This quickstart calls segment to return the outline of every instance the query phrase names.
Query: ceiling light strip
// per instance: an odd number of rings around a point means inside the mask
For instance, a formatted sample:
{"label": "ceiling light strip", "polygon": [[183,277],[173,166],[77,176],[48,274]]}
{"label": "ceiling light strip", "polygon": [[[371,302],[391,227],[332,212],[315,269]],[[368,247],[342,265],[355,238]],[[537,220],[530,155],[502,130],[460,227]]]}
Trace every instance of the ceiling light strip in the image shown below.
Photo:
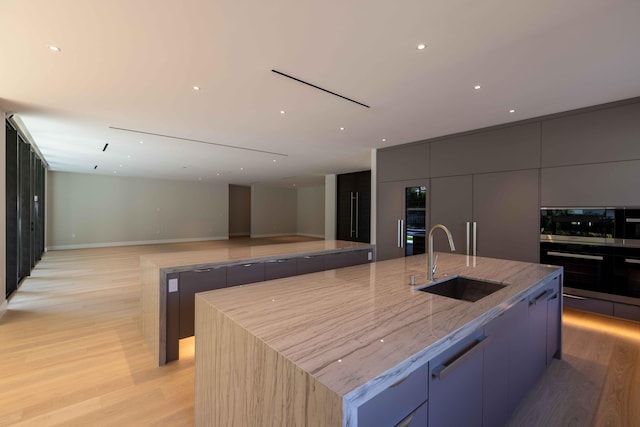
{"label": "ceiling light strip", "polygon": [[162,134],[138,130],[109,126],[110,129],[118,130],[122,131],[155,136],[186,141],[229,148],[242,150],[262,153],[275,155],[279,156],[288,157],[288,154],[286,154],[268,151],[249,148],[238,146],[216,143],[200,140],[169,135]]}
{"label": "ceiling light strip", "polygon": [[325,92],[346,100],[364,107],[370,108],[370,106],[339,94],[310,83],[297,78],[279,71],[272,69],[271,71],[275,73],[288,78]]}

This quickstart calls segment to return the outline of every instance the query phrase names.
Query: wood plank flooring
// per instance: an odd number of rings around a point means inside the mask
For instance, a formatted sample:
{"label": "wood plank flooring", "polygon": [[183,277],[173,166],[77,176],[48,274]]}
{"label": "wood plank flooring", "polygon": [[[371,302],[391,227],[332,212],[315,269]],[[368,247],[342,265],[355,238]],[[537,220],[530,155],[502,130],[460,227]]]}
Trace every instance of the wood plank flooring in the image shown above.
{"label": "wood plank flooring", "polygon": [[[48,252],[8,303],[8,311],[0,320],[0,426],[49,426],[58,425],[81,426],[188,426],[193,424],[194,381],[193,338],[181,341],[180,360],[159,368],[155,366],[141,336],[139,262],[140,254],[207,249],[218,246],[282,243],[306,239],[293,237],[269,239],[235,239],[225,241],[59,251]],[[564,325],[564,360],[554,362],[511,420],[509,426],[640,426],[640,324],[566,310]]]}

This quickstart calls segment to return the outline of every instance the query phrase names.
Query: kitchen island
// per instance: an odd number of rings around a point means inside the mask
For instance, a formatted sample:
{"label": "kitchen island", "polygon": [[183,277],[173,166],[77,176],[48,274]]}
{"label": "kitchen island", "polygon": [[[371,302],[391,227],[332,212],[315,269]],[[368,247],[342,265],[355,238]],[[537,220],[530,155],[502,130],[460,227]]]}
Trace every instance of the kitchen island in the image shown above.
{"label": "kitchen island", "polygon": [[[453,391],[462,390],[456,404],[463,403],[467,425],[482,425],[483,417],[494,416],[504,419],[541,374],[539,366],[561,356],[561,306],[562,268],[543,265],[440,253],[436,280],[455,275],[503,284],[503,288],[475,302],[470,302],[423,292],[408,284],[414,275],[417,284],[425,284],[427,275],[427,256],[421,255],[203,293],[196,295],[195,406],[196,425],[308,426],[405,425],[441,425],[442,408],[455,409],[455,403],[445,399]],[[483,382],[484,377],[509,380],[499,385]],[[497,369],[504,369],[503,375],[490,375]]]}

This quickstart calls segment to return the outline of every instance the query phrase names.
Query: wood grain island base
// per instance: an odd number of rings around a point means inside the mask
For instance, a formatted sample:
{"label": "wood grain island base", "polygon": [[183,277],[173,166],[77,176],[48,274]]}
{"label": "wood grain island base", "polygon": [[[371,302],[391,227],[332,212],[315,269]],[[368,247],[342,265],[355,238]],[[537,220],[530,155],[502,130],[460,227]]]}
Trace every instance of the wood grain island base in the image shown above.
{"label": "wood grain island base", "polygon": [[499,283],[506,286],[474,303],[422,292],[407,284],[413,274],[418,284],[426,282],[426,256],[422,255],[287,278],[260,284],[200,293],[196,297],[195,339],[195,423],[199,426],[427,426],[503,424],[544,371],[551,358],[561,358],[561,314],[562,268],[519,262],[439,253],[438,279],[456,275]]}

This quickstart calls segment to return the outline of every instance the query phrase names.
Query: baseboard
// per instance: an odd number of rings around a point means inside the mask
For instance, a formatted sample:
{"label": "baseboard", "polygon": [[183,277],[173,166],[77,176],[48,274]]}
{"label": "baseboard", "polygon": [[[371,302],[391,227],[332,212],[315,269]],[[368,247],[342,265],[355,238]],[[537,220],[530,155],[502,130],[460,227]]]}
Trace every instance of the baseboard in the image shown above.
{"label": "baseboard", "polygon": [[297,234],[295,233],[279,233],[275,234],[253,234],[249,237],[254,238],[258,238],[277,237],[290,236],[294,236]]}
{"label": "baseboard", "polygon": [[212,237],[194,238],[172,239],[155,240],[133,241],[119,242],[97,243],[84,244],[51,246],[46,249],[48,250],[60,250],[75,249],[98,248],[109,247],[130,246],[158,244],[171,243],[181,243],[205,241],[224,240],[228,240],[227,236],[222,237]]}
{"label": "baseboard", "polygon": [[7,302],[5,299],[0,305],[0,319],[6,313],[8,306]]}
{"label": "baseboard", "polygon": [[309,237],[314,238],[325,239],[325,236],[323,235],[317,234],[301,233],[297,233],[298,236]]}

